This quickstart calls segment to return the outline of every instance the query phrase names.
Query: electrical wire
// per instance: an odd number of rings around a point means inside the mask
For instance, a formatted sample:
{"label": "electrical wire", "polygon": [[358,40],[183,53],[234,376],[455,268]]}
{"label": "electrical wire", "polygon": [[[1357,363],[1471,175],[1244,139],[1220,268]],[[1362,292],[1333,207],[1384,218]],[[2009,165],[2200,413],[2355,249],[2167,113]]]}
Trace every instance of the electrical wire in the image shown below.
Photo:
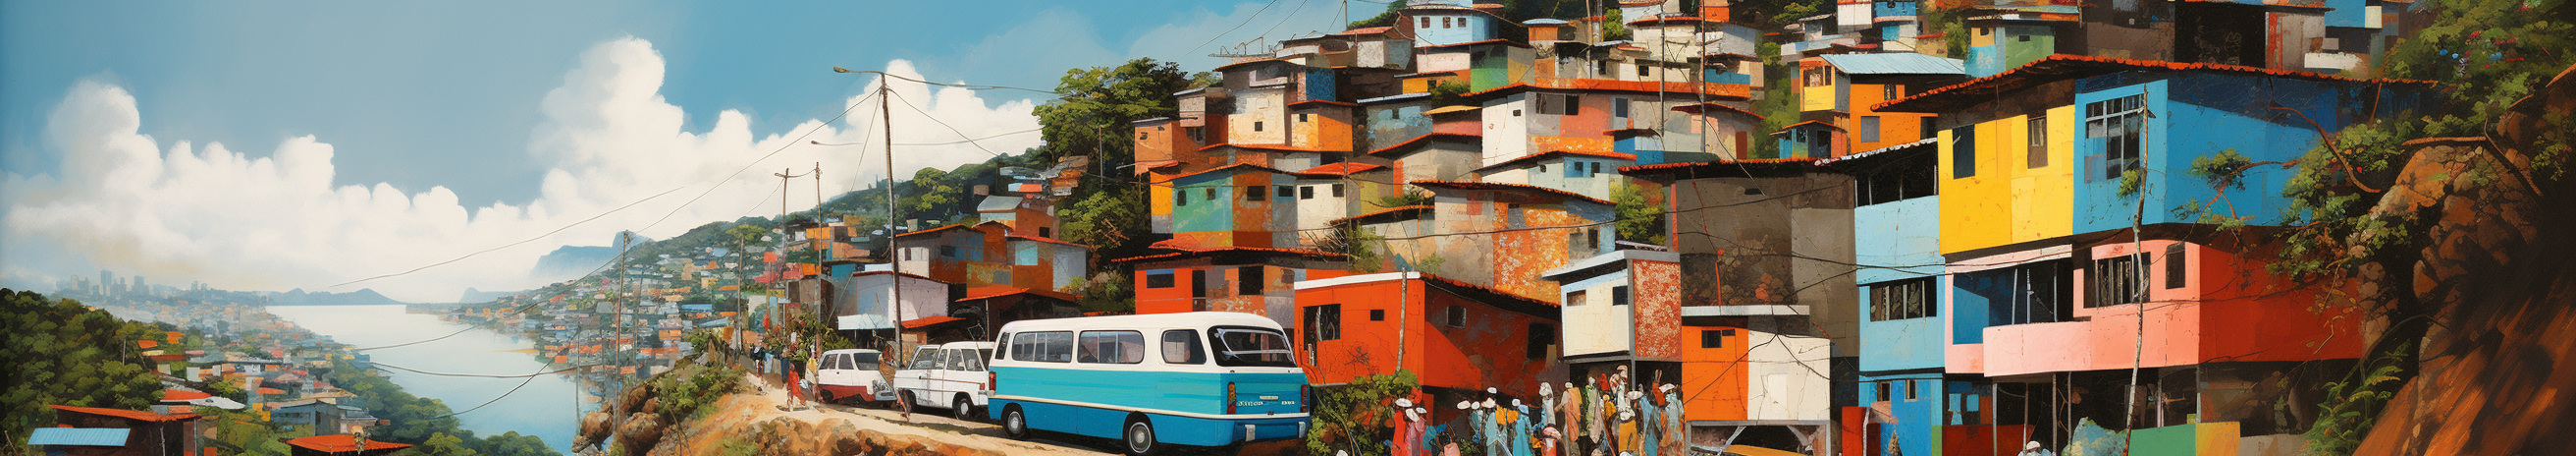
{"label": "electrical wire", "polygon": [[[884,91],[895,99],[900,101],[909,108],[955,133],[962,138],[969,137],[960,130],[930,114],[917,105],[911,103],[900,95],[890,91]],[[963,141],[992,156],[999,157],[1003,155],[986,148],[974,139],[970,138]]]}
{"label": "electrical wire", "polygon": [[1208,40],[1186,52],[1182,55],[1192,54],[1226,35],[1238,30],[1243,26],[1249,24],[1253,18],[1266,11],[1277,4],[1279,0],[1271,0],[1260,9],[1246,18],[1244,22],[1237,25],[1224,32],[1214,35]]}

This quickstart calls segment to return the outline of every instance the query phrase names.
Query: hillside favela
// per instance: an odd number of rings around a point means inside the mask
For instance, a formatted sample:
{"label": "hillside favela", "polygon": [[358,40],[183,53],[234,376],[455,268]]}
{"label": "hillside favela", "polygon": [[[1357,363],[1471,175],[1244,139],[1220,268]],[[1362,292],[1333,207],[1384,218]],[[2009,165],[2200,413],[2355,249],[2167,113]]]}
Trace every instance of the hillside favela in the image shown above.
{"label": "hillside favela", "polygon": [[0,455],[346,456],[580,455],[2053,456],[2576,455],[2576,176],[2576,6],[2565,0],[1147,0],[1108,2],[584,2],[0,2],[0,334]]}

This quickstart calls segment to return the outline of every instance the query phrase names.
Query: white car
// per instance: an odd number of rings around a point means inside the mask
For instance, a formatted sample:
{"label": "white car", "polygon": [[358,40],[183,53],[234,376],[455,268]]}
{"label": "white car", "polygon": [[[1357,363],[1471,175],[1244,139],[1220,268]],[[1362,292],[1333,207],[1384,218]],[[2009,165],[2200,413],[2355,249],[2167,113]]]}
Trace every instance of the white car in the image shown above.
{"label": "white car", "polygon": [[945,344],[919,346],[910,361],[895,372],[894,386],[899,406],[909,409],[920,406],[949,409],[952,415],[961,420],[972,421],[981,417],[976,411],[988,404],[991,392],[992,378],[985,361],[991,358],[996,343],[990,342],[957,342]]}
{"label": "white car", "polygon": [[826,351],[818,358],[814,382],[816,386],[816,397],[820,402],[833,403],[847,399],[856,398],[863,401],[878,402],[890,400],[895,397],[894,390],[881,371],[883,359],[881,351],[866,349],[844,349]]}

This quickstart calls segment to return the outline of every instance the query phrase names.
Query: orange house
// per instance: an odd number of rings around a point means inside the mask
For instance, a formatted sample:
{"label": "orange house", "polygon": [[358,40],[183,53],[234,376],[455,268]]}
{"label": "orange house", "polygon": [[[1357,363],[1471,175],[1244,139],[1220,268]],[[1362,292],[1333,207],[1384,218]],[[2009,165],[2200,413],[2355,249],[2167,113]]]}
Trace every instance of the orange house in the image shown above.
{"label": "orange house", "polygon": [[[1418,272],[1357,275],[1296,283],[1297,328],[1292,336],[1299,362],[1315,385],[1345,384],[1360,376],[1390,374],[1400,369],[1414,373],[1431,403],[1442,404],[1468,397],[1479,397],[1490,387],[1505,395],[1533,402],[1542,379],[1563,378],[1565,369],[1556,356],[1560,324],[1557,305]],[[1435,406],[1435,416],[1456,411]]]}

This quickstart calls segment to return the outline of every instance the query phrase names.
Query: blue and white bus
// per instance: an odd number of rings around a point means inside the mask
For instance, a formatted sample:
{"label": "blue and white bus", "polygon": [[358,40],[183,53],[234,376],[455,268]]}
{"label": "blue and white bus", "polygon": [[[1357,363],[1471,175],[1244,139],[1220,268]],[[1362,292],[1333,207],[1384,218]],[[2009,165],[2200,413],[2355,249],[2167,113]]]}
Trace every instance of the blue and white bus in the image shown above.
{"label": "blue and white bus", "polygon": [[1152,454],[1170,445],[1223,446],[1266,440],[1301,438],[1307,433],[1310,389],[1305,375],[1294,363],[1288,339],[1277,323],[1262,316],[1228,312],[1191,313],[1028,320],[1009,323],[1001,328],[995,357],[990,363],[994,391],[987,411],[1014,439],[1042,430],[1121,440],[1128,454]]}

